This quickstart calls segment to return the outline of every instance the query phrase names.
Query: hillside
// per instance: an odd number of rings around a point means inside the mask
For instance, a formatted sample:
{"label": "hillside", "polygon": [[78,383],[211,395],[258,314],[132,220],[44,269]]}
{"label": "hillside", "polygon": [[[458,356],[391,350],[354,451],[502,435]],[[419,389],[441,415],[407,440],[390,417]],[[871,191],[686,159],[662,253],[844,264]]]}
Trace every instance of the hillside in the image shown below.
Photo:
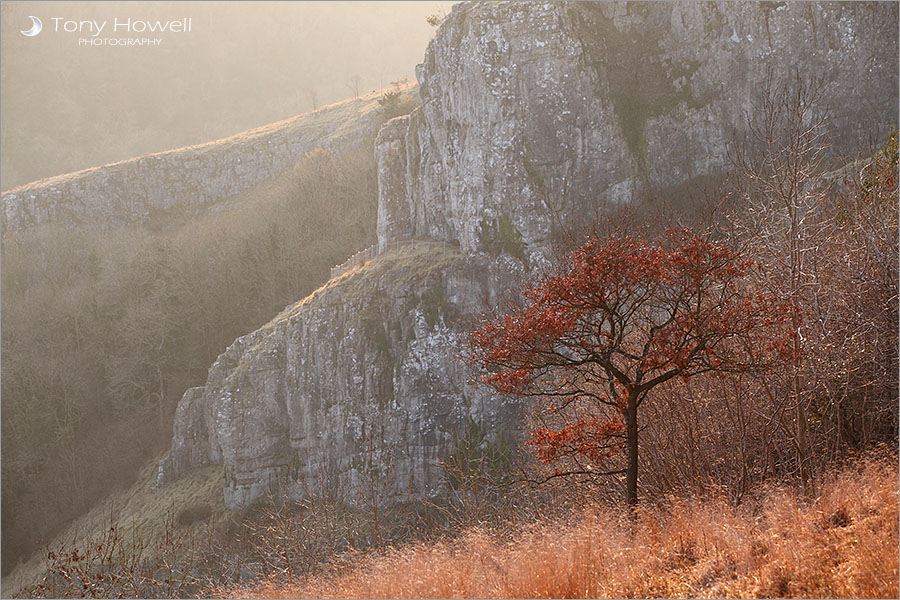
{"label": "hillside", "polygon": [[[282,492],[300,501],[309,489],[327,489],[343,504],[365,506],[371,486],[376,485],[380,503],[403,493],[411,498],[423,493],[434,495],[445,486],[441,459],[472,416],[492,434],[515,431],[517,404],[495,407],[483,393],[469,385],[455,358],[459,340],[452,326],[461,318],[477,316],[489,306],[478,299],[482,294],[497,298],[515,288],[516,261],[491,266],[488,257],[465,257],[453,246],[422,241],[394,245],[391,250],[350,270],[285,309],[257,331],[237,339],[214,363],[206,388],[189,388],[175,415],[175,443],[162,459],[142,468],[134,484],[105,498],[46,543],[49,549],[77,547],[87,538],[100,539],[112,524],[130,535],[134,527],[148,549],[165,533],[167,521],[199,505],[211,510],[201,520],[206,535],[218,535],[234,519],[239,524],[248,513],[234,510],[252,505],[247,499],[264,500],[266,490],[256,486],[259,479],[275,482],[282,466],[293,471]],[[35,554],[3,580],[4,589],[15,590],[36,585],[45,574],[45,559]],[[400,384],[406,395],[427,393],[432,401],[421,407],[399,405],[389,395],[393,360],[402,362]],[[303,340],[325,337],[341,343],[333,355],[310,354],[298,362],[309,367],[281,369],[278,360],[316,350]],[[233,428],[227,436],[207,441],[207,420],[238,418],[253,426]],[[436,390],[429,376],[436,368],[456,373],[448,389]],[[229,412],[213,415],[204,395],[230,397]],[[282,453],[286,436],[308,442],[292,454]],[[481,291],[447,297],[445,290],[461,283]],[[335,397],[341,380],[357,386],[352,396]],[[230,459],[224,467],[209,460],[210,447]],[[272,402],[260,403],[255,400],[261,389],[269,390]],[[399,347],[402,342],[404,355],[386,353],[387,346]],[[322,446],[330,448],[329,454],[311,462]]]}
{"label": "hillside", "polygon": [[[434,494],[433,483],[419,476],[453,440],[454,426],[420,422],[423,413],[451,414],[460,426],[459,401],[476,421],[502,407],[503,399],[461,381],[468,376],[453,358],[468,324],[460,317],[499,307],[502,289],[547,265],[555,244],[599,215],[627,204],[636,207],[694,181],[722,176],[730,169],[725,140],[747,122],[740,107],[753,88],[761,87],[774,67],[787,78],[800,60],[815,66],[833,51],[829,38],[856,36],[855,24],[875,24],[892,9],[884,5],[841,6],[843,18],[825,27],[818,45],[795,47],[789,43],[805,23],[824,21],[823,8],[783,7],[776,11],[748,5],[602,5],[461,4],[443,21],[418,70],[421,107],[384,125],[374,143],[378,177],[377,254],[417,238],[455,246],[474,267],[465,279],[449,270],[438,290],[407,289],[404,270],[385,274],[364,298],[344,297],[341,311],[319,317],[311,304],[275,336],[265,328],[238,340],[211,367],[205,388],[190,391],[182,401],[186,414],[198,414],[191,406],[203,405],[205,413],[176,426],[173,445],[193,463],[223,463],[233,479],[224,487],[229,506],[243,506],[264,493],[270,482],[284,475],[298,481],[324,467],[333,479],[357,481],[353,458],[365,444],[362,423],[402,428],[376,438],[386,452],[410,462],[389,485],[399,491],[413,482],[420,495]],[[892,121],[897,103],[894,75],[878,70],[850,86],[836,84],[823,89],[818,101],[831,107],[830,121],[836,132],[825,155],[830,163],[855,154],[864,141],[850,134],[874,122],[877,129]],[[618,67],[597,54],[653,42],[643,87],[627,90],[637,106],[662,103],[641,119],[642,150],[638,153],[628,128],[637,124],[617,104]],[[895,62],[865,35],[843,48],[848,60]],[[850,108],[859,94],[868,98],[877,118]],[[434,303],[424,329],[421,324],[421,302],[427,296]],[[776,47],[787,52],[777,64],[763,61]],[[699,103],[671,90],[679,87],[707,100]],[[740,76],[726,70],[727,64],[742,65]],[[526,65],[514,78],[510,65]],[[426,441],[410,440],[405,428]],[[743,42],[731,40],[739,28]]]}
{"label": "hillside", "polygon": [[[118,487],[131,485],[138,471],[169,442],[176,401],[187,388],[202,383],[210,363],[238,336],[259,327],[290,302],[309,293],[328,279],[330,268],[373,242],[377,192],[372,147],[375,129],[390,115],[384,111],[409,109],[415,93],[412,87],[398,94],[394,105],[383,107],[378,102],[385,92],[348,102],[220,142],[166,153],[150,168],[147,157],[34,184],[28,188],[42,201],[41,224],[3,232],[3,567],[5,575],[23,555],[49,540],[57,529]],[[180,202],[147,212],[139,190],[152,194],[170,194]],[[219,161],[249,155],[243,162],[262,165],[252,177],[237,177],[238,162],[214,168]],[[193,203],[191,179],[209,177],[204,209]],[[12,214],[24,205],[4,197],[4,206]],[[291,145],[284,155],[268,149],[279,144]],[[59,202],[48,200],[48,194],[58,194]]]}
{"label": "hillside", "polygon": [[[178,516],[192,507],[203,507],[209,511],[203,520],[212,526],[220,526],[230,518],[222,501],[221,487],[223,478],[221,467],[212,466],[205,469],[199,469],[173,486],[161,491],[156,485],[157,470],[154,464],[149,464],[140,472],[135,483],[129,489],[116,491],[97,503],[90,511],[76,519],[45,545],[48,549],[57,551],[84,544],[85,539],[102,540],[112,527],[117,527],[128,544],[138,538],[149,549],[158,545]],[[2,579],[3,597],[21,597],[24,589],[38,585],[46,573],[46,557],[42,551],[35,554]]]}
{"label": "hillside", "polygon": [[[628,3],[463,3],[444,18],[417,71],[418,87],[401,90],[404,110],[385,112],[375,96],[354,100],[237,138],[103,167],[4,196],[3,285],[3,572],[49,539],[70,547],[38,596],[75,593],[66,562],[80,543],[73,530],[101,532],[110,492],[123,524],[139,520],[149,535],[167,540],[163,507],[188,516],[178,531],[209,536],[198,549],[209,571],[169,558],[165,549],[84,572],[110,575],[91,594],[171,595],[161,582],[188,582],[192,592],[320,595],[542,595],[890,594],[896,587],[896,526],[868,541],[867,528],[896,520],[896,454],[867,455],[878,444],[896,445],[898,424],[897,5],[888,3]],[[574,246],[637,238],[651,257],[616,285],[577,287],[564,269],[580,259]],[[765,355],[730,368],[704,345],[642,361],[654,343],[695,342],[695,331],[739,313],[765,331],[756,339],[722,333],[724,353]],[[575,330],[558,306],[529,320],[514,311],[537,300],[554,276],[557,286],[586,295],[565,300],[588,317],[623,298],[647,298],[651,304]],[[738,256],[719,279],[704,276],[679,292],[671,275],[705,263],[700,252],[661,267],[672,239],[699,240],[715,260]],[[515,334],[496,365],[478,361],[472,333],[492,322]],[[683,317],[679,311],[741,291],[780,311],[759,316],[745,305]],[[620,391],[660,364],[680,365],[642,393],[639,428],[636,404],[625,414]],[[849,577],[849,585],[793,565],[814,555]],[[629,478],[629,499],[642,504],[632,515],[614,508],[640,448],[640,479]],[[41,568],[32,557],[9,581],[33,583]],[[612,368],[604,340],[616,340],[629,368]],[[533,334],[544,344],[524,366],[514,361]],[[556,387],[541,393],[514,384],[532,381],[531,369]],[[463,555],[480,559],[475,581],[462,577]],[[394,587],[399,569],[422,574],[409,588]],[[678,296],[667,322],[654,294]],[[514,568],[523,555],[533,556],[536,580]],[[544,402],[577,388],[558,414]],[[780,540],[793,534],[809,543],[794,554]],[[580,358],[568,343],[601,339]],[[643,319],[652,340],[641,340],[631,318]],[[694,374],[682,365],[699,354],[707,362]],[[505,368],[512,380],[492,386],[492,376]],[[867,572],[856,549],[878,558]],[[708,529],[690,521],[692,512],[710,517]],[[537,546],[558,547],[564,566]],[[385,574],[366,588],[365,569]],[[792,318],[783,340],[771,332]],[[629,421],[627,459],[621,418]],[[580,517],[562,520],[554,505]],[[847,491],[856,476],[861,496]]]}
{"label": "hillside", "polygon": [[[4,234],[40,225],[60,225],[64,227],[112,227],[163,220],[183,222],[205,211],[224,209],[231,197],[274,180],[299,162],[305,154],[317,148],[337,153],[359,149],[376,133],[384,119],[378,100],[386,93],[380,90],[219,140],[145,156],[37,181],[5,191],[2,195],[3,218],[2,225]],[[396,102],[398,107],[415,102],[416,85],[405,84],[397,88],[401,93]]]}
{"label": "hillside", "polygon": [[895,598],[898,594],[898,478],[896,453],[890,452],[865,458],[828,476],[811,501],[789,488],[770,487],[739,507],[715,492],[705,497],[669,497],[654,506],[642,508],[632,521],[619,508],[587,503],[571,515],[504,528],[474,527],[451,539],[402,546],[353,558],[327,573],[290,585],[276,577],[251,585],[217,590],[216,596],[250,598],[649,598],[661,597],[724,598],[818,597],[829,598]]}

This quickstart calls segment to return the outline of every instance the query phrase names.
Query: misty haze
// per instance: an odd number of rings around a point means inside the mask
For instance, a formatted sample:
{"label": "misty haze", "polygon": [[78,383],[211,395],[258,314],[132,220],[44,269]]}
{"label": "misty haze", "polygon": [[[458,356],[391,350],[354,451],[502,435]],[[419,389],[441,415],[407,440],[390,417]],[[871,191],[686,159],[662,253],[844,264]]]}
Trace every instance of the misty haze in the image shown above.
{"label": "misty haze", "polygon": [[2,513],[0,557],[3,597],[899,597],[898,406],[898,3],[882,2],[3,2],[0,6],[0,187],[2,191]]}
{"label": "misty haze", "polygon": [[[414,70],[435,30],[425,21],[427,15],[450,11],[451,2],[227,2],[165,2],[117,3],[95,2],[3,2],[0,6],[4,35],[0,41],[0,71],[3,109],[0,187],[4,190],[35,180],[173,148],[211,141],[299,114],[327,104],[389,86],[391,80],[415,79]],[[191,32],[168,34],[159,47],[87,47],[76,44],[79,38],[153,37],[112,30],[116,20],[171,21],[191,18]],[[31,39],[18,33],[28,27],[30,14],[42,19],[45,31]],[[106,28],[96,37],[89,27],[106,22]],[[66,22],[79,24],[73,33],[64,32]]]}

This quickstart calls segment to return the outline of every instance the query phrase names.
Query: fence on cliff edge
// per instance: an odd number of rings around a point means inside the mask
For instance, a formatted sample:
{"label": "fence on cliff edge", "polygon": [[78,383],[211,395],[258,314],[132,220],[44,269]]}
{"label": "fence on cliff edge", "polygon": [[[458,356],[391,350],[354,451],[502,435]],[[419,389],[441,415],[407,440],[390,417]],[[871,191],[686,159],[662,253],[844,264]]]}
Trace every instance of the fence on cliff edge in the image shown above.
{"label": "fence on cliff edge", "polygon": [[432,252],[445,254],[450,250],[455,250],[459,248],[459,243],[418,238],[420,239],[410,238],[387,243],[382,251],[378,252],[378,244],[374,244],[350,256],[345,262],[330,269],[330,280],[342,275],[354,268],[362,265],[379,256],[386,256],[392,254],[399,255],[402,250],[408,249],[425,248],[430,256]]}

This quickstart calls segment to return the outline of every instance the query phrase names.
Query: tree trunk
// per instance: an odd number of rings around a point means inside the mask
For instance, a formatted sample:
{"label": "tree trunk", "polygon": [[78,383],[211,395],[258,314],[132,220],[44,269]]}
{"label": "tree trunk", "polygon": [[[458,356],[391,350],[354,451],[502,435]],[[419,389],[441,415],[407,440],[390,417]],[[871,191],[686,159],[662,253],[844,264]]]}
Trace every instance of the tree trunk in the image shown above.
{"label": "tree trunk", "polygon": [[637,501],[638,452],[637,400],[637,396],[630,392],[625,412],[627,464],[626,475],[626,503],[630,506],[636,505]]}
{"label": "tree trunk", "polygon": [[803,282],[802,272],[803,268],[802,264],[804,240],[801,224],[802,199],[798,196],[801,183],[799,175],[795,175],[796,182],[792,186],[793,193],[789,197],[788,208],[791,221],[790,228],[790,267],[791,271],[790,294],[792,304],[791,322],[795,336],[793,343],[794,358],[791,385],[792,399],[796,406],[795,429],[797,456],[800,480],[804,492],[809,492],[808,455],[808,418],[803,391],[802,376],[803,350],[801,332],[803,321],[800,305]]}

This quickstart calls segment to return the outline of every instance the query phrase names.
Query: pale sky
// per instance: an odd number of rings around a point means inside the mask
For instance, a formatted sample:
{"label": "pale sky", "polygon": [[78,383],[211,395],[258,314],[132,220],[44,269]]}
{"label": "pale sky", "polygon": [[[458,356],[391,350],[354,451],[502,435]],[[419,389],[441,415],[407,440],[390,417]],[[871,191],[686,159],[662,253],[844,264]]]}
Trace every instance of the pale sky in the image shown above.
{"label": "pale sky", "polygon": [[[313,107],[385,87],[403,76],[411,80],[434,30],[425,20],[426,15],[451,11],[452,2],[45,2],[3,1],[0,7],[0,189],[5,190],[30,181],[171,148],[205,142],[308,111]],[[170,23],[170,30],[160,34],[132,31],[124,23]],[[159,45],[117,45],[121,39],[160,39]],[[41,33],[28,37],[19,32],[32,28],[31,15],[42,21]],[[189,18],[190,31],[181,31],[184,21]]]}

